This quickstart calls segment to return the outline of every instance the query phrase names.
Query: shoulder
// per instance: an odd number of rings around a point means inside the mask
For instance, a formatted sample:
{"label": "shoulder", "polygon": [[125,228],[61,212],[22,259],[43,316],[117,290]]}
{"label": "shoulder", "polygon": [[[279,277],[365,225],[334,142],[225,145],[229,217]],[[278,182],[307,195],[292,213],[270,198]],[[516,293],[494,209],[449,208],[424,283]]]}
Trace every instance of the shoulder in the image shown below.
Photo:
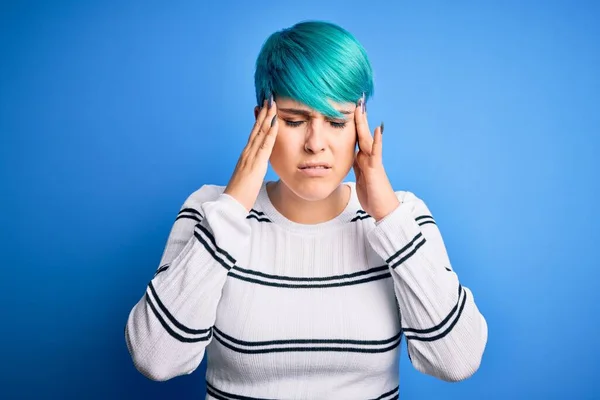
{"label": "shoulder", "polygon": [[199,209],[203,203],[208,202],[215,201],[225,190],[226,186],[211,184],[204,184],[194,190],[188,195],[183,204],[181,208],[192,208]]}
{"label": "shoulder", "polygon": [[429,213],[429,209],[426,203],[423,198],[412,191],[404,190],[395,190],[395,193],[401,204],[408,206],[412,211],[419,212],[425,212]]}
{"label": "shoulder", "polygon": [[423,201],[420,196],[419,196],[415,193],[413,191],[405,190],[395,190],[395,193],[398,199],[403,203],[414,203],[423,202]]}

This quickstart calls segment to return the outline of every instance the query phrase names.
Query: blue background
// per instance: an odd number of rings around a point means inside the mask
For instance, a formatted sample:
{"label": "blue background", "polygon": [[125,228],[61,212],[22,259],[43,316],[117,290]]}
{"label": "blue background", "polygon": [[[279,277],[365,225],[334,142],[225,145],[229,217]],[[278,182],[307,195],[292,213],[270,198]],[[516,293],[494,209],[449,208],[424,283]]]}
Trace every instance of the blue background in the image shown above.
{"label": "blue background", "polygon": [[125,347],[123,328],[130,309],[141,296],[158,263],[172,222],[184,199],[203,183],[226,184],[253,124],[253,66],[261,45],[270,33],[304,19],[327,19],[348,28],[366,46],[375,70],[375,96],[368,106],[372,127],[385,120],[384,162],[395,189],[411,190],[427,202],[442,231],[454,266],[464,285],[470,287],[489,324],[489,340],[481,368],[470,380],[455,384],[438,381],[413,370],[403,348],[400,399],[533,399],[591,399],[600,396],[599,359],[598,228],[600,97],[600,7],[593,2],[506,1],[500,2],[394,2],[362,1],[234,2],[221,0],[210,6],[200,2],[108,1],[2,2],[0,9],[0,146],[2,274],[0,296],[2,307],[0,394],[1,398],[202,399],[204,394],[204,364],[193,374],[163,383],[151,382],[135,370]]}

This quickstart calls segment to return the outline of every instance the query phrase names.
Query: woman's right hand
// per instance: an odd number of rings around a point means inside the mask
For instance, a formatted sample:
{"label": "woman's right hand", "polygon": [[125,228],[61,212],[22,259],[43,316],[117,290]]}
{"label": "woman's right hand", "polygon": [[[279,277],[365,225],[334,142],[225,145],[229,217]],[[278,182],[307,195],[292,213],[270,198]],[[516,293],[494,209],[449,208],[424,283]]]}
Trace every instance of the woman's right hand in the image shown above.
{"label": "woman's right hand", "polygon": [[256,200],[262,186],[267,171],[269,159],[278,133],[278,124],[276,116],[277,107],[271,96],[271,106],[268,108],[268,100],[265,100],[261,109],[258,115],[247,144],[242,152],[232,176],[224,192],[234,198],[246,208],[249,212]]}

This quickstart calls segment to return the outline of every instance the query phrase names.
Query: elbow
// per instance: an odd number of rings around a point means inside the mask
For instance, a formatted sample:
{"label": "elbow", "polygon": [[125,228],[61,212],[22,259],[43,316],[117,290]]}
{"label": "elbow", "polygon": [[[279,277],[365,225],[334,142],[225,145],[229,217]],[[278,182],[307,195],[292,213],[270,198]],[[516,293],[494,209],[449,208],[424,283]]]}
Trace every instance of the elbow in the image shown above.
{"label": "elbow", "polygon": [[168,380],[178,375],[167,368],[165,368],[167,364],[156,359],[156,357],[149,353],[133,345],[129,335],[128,327],[126,325],[125,330],[125,339],[126,345],[134,366],[138,372],[147,378],[153,381],[157,381],[162,382]]}
{"label": "elbow", "polygon": [[[412,364],[421,372],[438,378],[447,382],[460,382],[469,379],[479,370],[487,342],[487,325],[482,317],[482,324],[475,335],[471,335],[467,342],[462,342],[459,346],[453,345],[450,349],[444,345],[446,351],[432,351],[432,349],[425,347],[412,347],[413,353]],[[445,354],[441,358],[440,354]]]}
{"label": "elbow", "polygon": [[448,368],[444,368],[439,375],[440,379],[441,379],[447,382],[460,382],[468,379],[472,377],[479,368],[481,363],[481,357],[473,357],[468,361],[458,363]]}
{"label": "elbow", "polygon": [[413,358],[413,364],[417,370],[423,373],[437,378],[446,382],[460,382],[471,378],[479,368],[481,363],[482,358],[481,355],[474,355],[474,354],[467,357],[456,357],[442,361],[438,360],[425,361],[419,362]]}
{"label": "elbow", "polygon": [[[171,358],[176,358],[181,355],[177,354],[177,350],[173,350],[173,353],[166,357],[165,354],[158,351],[149,351],[145,346],[136,346],[132,343],[127,326],[125,329],[125,339],[128,350],[135,368],[139,372],[144,376],[152,381],[163,382],[179,376],[190,374],[195,370],[199,363],[192,360],[188,363],[175,363]],[[201,362],[204,352],[205,351],[201,351],[198,357]]]}
{"label": "elbow", "polygon": [[134,357],[133,361],[136,368],[142,375],[149,379],[153,381],[162,382],[167,381],[179,375],[174,373],[166,368],[160,366],[160,364],[147,362],[147,360],[139,360]]}
{"label": "elbow", "polygon": [[466,380],[472,377],[479,369],[482,362],[483,356],[487,342],[487,325],[485,319],[481,317],[482,322],[479,330],[479,334],[472,338],[471,346],[467,346],[471,349],[468,353],[461,356],[456,357],[456,361],[443,370],[445,371],[440,378],[448,382],[458,382]]}

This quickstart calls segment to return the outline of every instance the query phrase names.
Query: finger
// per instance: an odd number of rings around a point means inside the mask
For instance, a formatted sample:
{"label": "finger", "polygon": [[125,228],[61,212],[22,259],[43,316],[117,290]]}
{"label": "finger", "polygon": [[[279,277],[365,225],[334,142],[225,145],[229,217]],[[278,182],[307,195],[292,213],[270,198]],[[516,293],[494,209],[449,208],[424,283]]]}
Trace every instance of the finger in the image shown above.
{"label": "finger", "polygon": [[264,137],[262,142],[258,149],[257,158],[264,162],[267,162],[271,154],[277,137],[279,124],[276,114],[272,119],[269,130]]}
{"label": "finger", "polygon": [[248,143],[251,143],[256,135],[260,129],[265,118],[268,110],[267,104],[268,100],[266,99],[265,99],[260,110],[258,115],[257,116],[248,139]]}
{"label": "finger", "polygon": [[271,127],[271,123],[273,119],[277,112],[277,106],[274,100],[272,102],[271,108],[264,107],[268,109],[256,134],[252,142],[251,146],[250,146],[254,154],[255,154],[257,150],[262,144],[264,137],[269,131]]}
{"label": "finger", "polygon": [[360,150],[367,154],[371,153],[373,139],[371,135],[366,112],[362,113],[362,108],[359,104],[355,109],[354,113],[356,129],[357,129],[358,142]]}
{"label": "finger", "polygon": [[380,126],[379,126],[375,129],[372,147],[371,154],[371,156],[377,158],[381,158],[382,156],[382,140],[383,126],[384,128],[383,121]]}

